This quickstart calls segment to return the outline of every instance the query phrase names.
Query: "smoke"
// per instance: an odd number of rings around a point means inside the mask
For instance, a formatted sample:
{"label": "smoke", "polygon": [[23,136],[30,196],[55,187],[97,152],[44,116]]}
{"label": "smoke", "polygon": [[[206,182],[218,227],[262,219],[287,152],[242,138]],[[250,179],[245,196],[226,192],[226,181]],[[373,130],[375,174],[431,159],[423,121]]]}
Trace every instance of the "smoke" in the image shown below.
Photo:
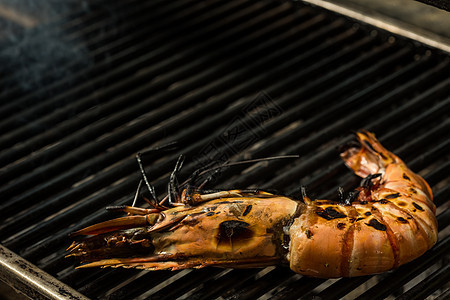
{"label": "smoke", "polygon": [[82,10],[86,11],[90,9],[85,1],[38,0],[0,0],[0,73],[3,78],[2,93],[13,87],[18,87],[22,90],[26,91],[38,88],[44,84],[70,75],[73,71],[90,63],[87,50],[82,40],[75,40],[70,38],[66,28],[64,29],[65,18],[71,13]]}

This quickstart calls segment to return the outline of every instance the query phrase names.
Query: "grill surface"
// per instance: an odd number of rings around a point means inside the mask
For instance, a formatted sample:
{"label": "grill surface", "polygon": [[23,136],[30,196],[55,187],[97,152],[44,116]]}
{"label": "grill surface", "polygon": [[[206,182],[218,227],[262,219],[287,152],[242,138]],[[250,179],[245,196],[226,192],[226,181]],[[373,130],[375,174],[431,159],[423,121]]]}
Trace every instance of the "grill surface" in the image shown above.
{"label": "grill surface", "polygon": [[[135,0],[115,1],[93,0],[83,7],[74,1],[70,13],[17,34],[31,37],[27,45],[36,45],[49,35],[70,48],[66,55],[56,55],[43,67],[43,57],[10,58],[7,51],[18,46],[10,41],[3,41],[0,105],[0,208],[3,218],[0,228],[0,239],[2,244],[65,283],[91,298],[133,298],[172,299],[176,297],[215,298],[261,298],[289,299],[317,297],[332,299],[343,297],[369,299],[398,296],[402,299],[448,296],[448,280],[449,225],[449,109],[450,71],[448,55],[317,8],[279,1],[196,1],[184,0],[143,2]],[[140,150],[177,141],[180,148],[173,152],[155,153],[145,159],[148,172],[162,196],[168,175],[180,153],[188,157],[181,175],[187,176],[200,166],[212,160],[237,160],[286,154],[301,154],[301,159],[294,161],[275,161],[246,168],[235,167],[223,172],[210,187],[233,188],[269,188],[299,196],[299,185],[306,185],[313,196],[336,199],[338,185],[351,190],[359,181],[340,161],[336,147],[351,140],[350,132],[360,128],[375,132],[385,146],[403,158],[412,169],[425,177],[434,191],[440,231],[438,244],[418,260],[385,274],[350,279],[326,280],[300,276],[283,267],[242,270],[207,269],[151,272],[125,269],[74,269],[76,261],[62,258],[69,243],[68,233],[114,216],[104,210],[104,206],[130,204],[140,176],[133,155]]]}

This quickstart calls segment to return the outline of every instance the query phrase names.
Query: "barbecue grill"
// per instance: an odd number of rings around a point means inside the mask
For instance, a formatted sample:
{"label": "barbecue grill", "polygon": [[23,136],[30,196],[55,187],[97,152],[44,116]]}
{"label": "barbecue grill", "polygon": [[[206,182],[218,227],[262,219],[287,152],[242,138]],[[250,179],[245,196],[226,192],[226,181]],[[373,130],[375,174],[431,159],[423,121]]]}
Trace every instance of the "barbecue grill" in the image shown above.
{"label": "barbecue grill", "polygon": [[[398,35],[322,8],[303,3],[279,1],[210,0],[138,1],[73,0],[42,16],[29,11],[22,16],[3,13],[0,17],[11,33],[1,36],[0,144],[1,280],[32,298],[93,299],[172,299],[176,298],[211,299],[221,297],[227,299],[296,299],[381,298],[420,299],[430,296],[440,299],[449,298],[449,211],[450,71],[449,52]],[[434,192],[440,233],[438,244],[419,259],[385,274],[355,278],[327,280],[301,276],[282,266],[240,270],[209,268],[191,270],[154,272],[130,269],[75,269],[77,261],[64,258],[65,250],[70,244],[69,233],[89,225],[118,216],[103,209],[112,205],[131,205],[140,175],[134,156],[139,151],[176,142],[177,150],[153,152],[145,157],[144,164],[158,194],[164,195],[169,174],[180,154],[187,156],[181,175],[187,177],[196,169],[214,161],[232,161],[298,153],[301,159],[281,160],[232,167],[214,175],[210,188],[267,188],[300,197],[300,186],[306,186],[313,197],[337,199],[339,185],[350,191],[360,182],[340,161],[336,148],[352,140],[351,131],[362,128],[375,132],[382,143],[428,181]]]}

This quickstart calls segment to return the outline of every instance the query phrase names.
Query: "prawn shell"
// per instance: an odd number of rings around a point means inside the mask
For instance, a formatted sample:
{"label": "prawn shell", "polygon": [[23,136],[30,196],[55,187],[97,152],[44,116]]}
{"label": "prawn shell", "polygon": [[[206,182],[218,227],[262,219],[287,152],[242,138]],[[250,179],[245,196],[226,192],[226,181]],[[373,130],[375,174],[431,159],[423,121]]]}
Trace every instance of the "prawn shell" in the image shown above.
{"label": "prawn shell", "polygon": [[386,233],[388,234],[388,238],[395,253],[395,263],[394,267],[404,264],[416,258],[424,253],[429,247],[429,240],[425,229],[408,213],[400,209],[395,205],[389,202],[385,204],[375,203],[374,206],[382,219],[387,228]]}
{"label": "prawn shell", "polygon": [[[199,256],[211,258],[219,258],[223,261],[230,259],[234,260],[255,257],[272,257],[277,256],[277,246],[274,242],[274,232],[270,230],[275,224],[284,222],[286,218],[294,214],[297,208],[297,203],[288,198],[282,197],[275,197],[270,200],[254,198],[229,198],[213,200],[193,210],[179,223],[173,228],[169,228],[167,232],[163,232],[154,236],[153,243],[155,247],[155,254],[174,253],[191,257]],[[277,205],[280,209],[274,210],[272,205]]]}
{"label": "prawn shell", "polygon": [[407,191],[413,188],[426,196],[429,203],[434,207],[432,191],[428,183],[421,177],[410,170],[405,164],[401,163],[400,164],[391,164],[386,167],[384,178],[388,178],[388,182],[384,184],[385,187],[400,191]]}
{"label": "prawn shell", "polygon": [[367,205],[356,206],[322,205],[322,209],[331,208],[347,216],[342,218],[328,219],[318,216],[316,208],[312,206],[308,207],[307,212],[298,218],[291,227],[290,268],[295,272],[310,276],[326,278],[335,278],[345,276],[358,276],[376,273],[391,269],[395,263],[394,253],[387,237],[387,233],[376,229],[363,223],[367,218],[359,218],[358,210],[367,211]]}
{"label": "prawn shell", "polygon": [[[433,201],[433,197],[431,189],[426,181],[421,177],[417,175],[406,167],[404,164],[393,164],[387,166],[384,177],[389,179],[385,182],[384,182],[379,190],[374,192],[374,198],[383,199],[383,195],[380,194],[385,191],[381,188],[390,189],[394,193],[398,192],[403,196],[410,199],[404,199],[409,202],[424,203],[435,215],[436,207]],[[435,219],[434,215],[431,219]]]}
{"label": "prawn shell", "polygon": [[354,227],[354,231],[351,242],[352,245],[351,254],[347,260],[349,272],[340,276],[360,276],[383,272],[387,270],[392,269],[395,265],[395,254],[389,239],[387,231],[382,228],[375,227],[369,225],[376,220],[380,224],[384,225],[383,220],[374,212],[374,208],[370,205],[354,204],[353,206],[359,213],[358,217],[352,225]]}

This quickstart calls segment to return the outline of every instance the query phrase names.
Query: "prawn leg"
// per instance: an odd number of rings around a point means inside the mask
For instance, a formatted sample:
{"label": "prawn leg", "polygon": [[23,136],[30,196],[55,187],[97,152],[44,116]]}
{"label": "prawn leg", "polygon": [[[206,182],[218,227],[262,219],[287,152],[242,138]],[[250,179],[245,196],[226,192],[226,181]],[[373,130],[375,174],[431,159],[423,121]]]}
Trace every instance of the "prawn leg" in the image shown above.
{"label": "prawn leg", "polygon": [[[205,191],[201,189],[214,178],[214,175],[218,173],[222,168],[239,165],[279,159],[286,159],[299,158],[299,155],[284,155],[286,156],[271,157],[255,159],[237,162],[226,162],[221,165],[213,167],[211,163],[203,167],[196,170],[188,179],[185,183],[186,187],[185,192],[182,198],[181,202],[190,205],[197,205],[203,202],[209,201],[216,196],[210,196],[204,195],[200,197],[198,196]],[[257,189],[252,189],[248,190],[237,190],[229,191],[229,194],[221,192],[226,192],[219,190],[213,192],[221,193],[216,195],[218,197],[227,197],[234,196],[236,191],[243,193],[250,193],[256,195],[273,195],[272,193],[268,193]],[[195,189],[195,182],[200,176],[205,174],[209,174],[207,178]]]}

